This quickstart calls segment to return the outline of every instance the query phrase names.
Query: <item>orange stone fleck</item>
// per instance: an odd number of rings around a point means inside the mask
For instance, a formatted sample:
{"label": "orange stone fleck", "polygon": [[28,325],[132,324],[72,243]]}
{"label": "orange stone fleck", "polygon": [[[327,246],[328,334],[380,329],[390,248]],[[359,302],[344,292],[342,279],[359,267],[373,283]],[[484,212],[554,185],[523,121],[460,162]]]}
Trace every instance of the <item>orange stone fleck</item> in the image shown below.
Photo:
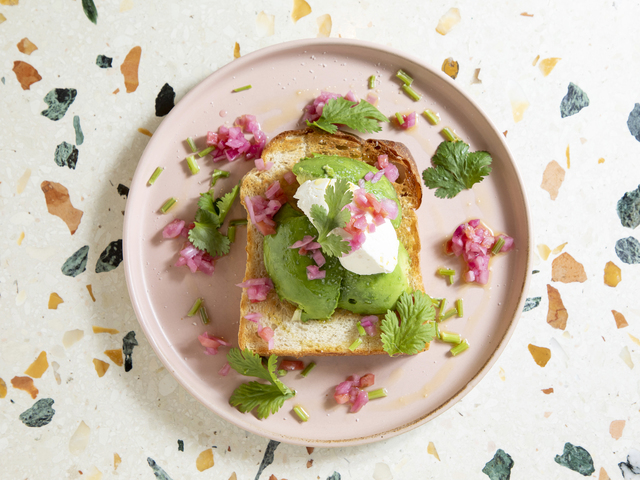
{"label": "orange stone fleck", "polygon": [[552,412],[545,412],[544,415],[545,418],[550,418],[548,417],[552,415]]}
{"label": "orange stone fleck", "polygon": [[542,390],[543,393],[547,395],[548,395],[554,392],[554,390],[551,386],[551,388],[543,389]]}
{"label": "orange stone fleck", "polygon": [[535,66],[540,58],[540,55],[537,55],[533,61],[532,64],[532,66]]}
{"label": "orange stone fleck", "polygon": [[553,254],[557,254],[561,252],[568,243],[569,242],[566,242],[562,244],[553,249],[552,252]]}
{"label": "orange stone fleck", "polygon": [[122,366],[123,364],[123,356],[122,349],[115,349],[111,350],[106,350],[104,351],[105,355],[111,359],[117,366]]}
{"label": "orange stone fleck", "polygon": [[94,367],[99,377],[103,377],[105,373],[106,373],[110,366],[111,365],[101,360],[94,358],[93,361]]}
{"label": "orange stone fleck", "polygon": [[21,61],[14,61],[13,70],[23,90],[30,90],[30,86],[38,81],[42,80],[42,78],[36,69],[31,65],[25,62]]}
{"label": "orange stone fleck", "polygon": [[48,211],[53,215],[57,216],[63,220],[67,225],[72,235],[76,232],[81,221],[83,214],[81,210],[74,208],[70,200],[68,189],[62,185],[58,183],[47,181],[41,182],[41,188],[45,196]]}
{"label": "orange stone fleck", "polygon": [[96,299],[93,293],[92,289],[92,285],[88,284],[86,287],[90,295],[93,302],[96,302]]}
{"label": "orange stone fleck", "polygon": [[110,334],[115,334],[119,333],[119,330],[115,329],[102,327],[93,325],[95,326],[92,326],[93,332],[95,334],[107,333]]}
{"label": "orange stone fleck", "polygon": [[612,437],[616,440],[618,440],[622,436],[624,428],[625,428],[626,421],[624,420],[615,420],[611,422],[610,426],[609,431]]}
{"label": "orange stone fleck", "polygon": [[121,459],[120,455],[118,453],[114,453],[114,471],[116,471],[119,466],[120,465],[122,460]]}
{"label": "orange stone fleck", "polygon": [[38,49],[38,47],[34,44],[27,38],[25,36],[19,43],[18,41],[17,47],[20,52],[29,55],[34,51]]}
{"label": "orange stone fleck", "polygon": [[600,159],[599,157],[598,164],[601,164],[605,162],[605,159],[601,157]]}
{"label": "orange stone fleck", "polygon": [[295,23],[302,18],[310,14],[312,10],[309,4],[304,0],[293,0],[293,7],[291,17],[294,23]]}
{"label": "orange stone fleck", "polygon": [[6,384],[2,378],[0,378],[0,398],[5,398],[7,393],[7,388]]}
{"label": "orange stone fleck", "polygon": [[309,455],[311,455],[314,451],[314,447],[306,447],[306,449]]}
{"label": "orange stone fleck", "polygon": [[458,62],[451,57],[447,57],[444,61],[441,68],[443,72],[452,78],[456,79],[459,72],[459,66]]}
{"label": "orange stone fleck", "polygon": [[582,283],[587,280],[587,276],[582,264],[576,261],[572,256],[567,253],[564,253],[552,261],[552,281],[558,281],[564,283],[570,283],[577,282]]}
{"label": "orange stone fleck", "polygon": [[24,373],[29,376],[33,378],[41,378],[44,373],[48,369],[49,365],[46,352],[42,351],[38,356],[34,362],[30,365]]}
{"label": "orange stone fleck", "polygon": [[541,367],[545,367],[551,357],[551,352],[549,348],[543,347],[539,347],[529,343],[528,348],[533,358],[537,365]]}
{"label": "orange stone fleck", "polygon": [[604,283],[611,287],[616,287],[620,283],[621,279],[621,269],[616,265],[610,261],[606,265],[604,271]]}
{"label": "orange stone fleck", "polygon": [[640,346],[640,339],[629,333],[628,334],[629,336],[632,341],[636,344]]}
{"label": "orange stone fleck", "polygon": [[330,37],[331,32],[332,28],[332,20],[330,14],[326,14],[319,16],[316,20],[318,28],[318,33],[317,37]]}
{"label": "orange stone fleck", "polygon": [[240,50],[240,46],[238,42],[235,42],[233,55],[234,57],[234,59],[240,58],[241,55]]}
{"label": "orange stone fleck", "polygon": [[545,244],[541,244],[537,245],[538,252],[542,260],[547,260],[551,252],[551,249]]}
{"label": "orange stone fleck", "polygon": [[548,76],[554,68],[561,58],[552,57],[550,58],[546,58],[540,61],[540,63],[538,66],[544,77]]}
{"label": "orange stone fleck", "polygon": [[0,14],[0,24],[6,21],[7,20],[5,16],[1,13]]}
{"label": "orange stone fleck", "polygon": [[214,466],[213,450],[210,447],[209,449],[202,451],[197,458],[196,463],[196,468],[201,472],[210,468]]}
{"label": "orange stone fleck", "polygon": [[136,46],[131,49],[127,55],[120,69],[124,77],[124,80],[127,93],[133,93],[138,87],[139,83],[138,76],[138,72],[141,55],[141,46]]}
{"label": "orange stone fleck", "polygon": [[460,10],[457,8],[450,8],[439,20],[436,29],[437,33],[444,35],[448,34],[461,20]]}
{"label": "orange stone fleck", "polygon": [[57,309],[58,305],[65,302],[62,299],[57,293],[53,292],[50,295],[48,303],[48,309]]}
{"label": "orange stone fleck", "polygon": [[559,190],[565,178],[565,170],[553,159],[547,166],[543,174],[543,179],[541,185],[541,187],[550,194],[551,200],[555,200],[558,196]]}
{"label": "orange stone fleck", "polygon": [[567,165],[567,169],[570,169],[570,147],[571,146],[567,145],[566,152]]}
{"label": "orange stone fleck", "polygon": [[306,464],[307,468],[311,468],[311,467],[313,464],[313,459],[309,459]]}
{"label": "orange stone fleck", "polygon": [[10,6],[14,6],[19,4],[19,0],[0,0],[0,4],[3,5]]}
{"label": "orange stone fleck", "polygon": [[432,455],[439,461],[440,461],[439,455],[433,442],[430,441],[427,448],[427,453],[428,453]]}
{"label": "orange stone fleck", "polygon": [[35,399],[40,391],[35,387],[32,377],[25,377],[15,376],[11,381],[11,383],[14,388],[22,390],[30,394],[31,398]]}
{"label": "orange stone fleck", "polygon": [[150,137],[152,136],[152,133],[148,130],[144,128],[138,128],[138,132],[139,132]]}
{"label": "orange stone fleck", "polygon": [[530,14],[526,12],[523,12],[519,15],[528,17],[532,17],[535,15],[531,14]]}
{"label": "orange stone fleck", "polygon": [[22,243],[25,237],[25,233],[26,232],[22,231],[17,241],[17,244],[20,246]]}
{"label": "orange stone fleck", "polygon": [[554,328],[565,330],[568,317],[568,313],[562,301],[559,291],[550,285],[547,285],[547,291],[549,300],[549,304],[547,318],[547,323]]}
{"label": "orange stone fleck", "polygon": [[624,328],[628,326],[628,321],[627,323],[626,319],[623,314],[615,310],[611,310],[612,314],[613,314],[616,325],[618,329]]}
{"label": "orange stone fleck", "polygon": [[600,468],[598,480],[611,480],[606,471],[603,467]]}

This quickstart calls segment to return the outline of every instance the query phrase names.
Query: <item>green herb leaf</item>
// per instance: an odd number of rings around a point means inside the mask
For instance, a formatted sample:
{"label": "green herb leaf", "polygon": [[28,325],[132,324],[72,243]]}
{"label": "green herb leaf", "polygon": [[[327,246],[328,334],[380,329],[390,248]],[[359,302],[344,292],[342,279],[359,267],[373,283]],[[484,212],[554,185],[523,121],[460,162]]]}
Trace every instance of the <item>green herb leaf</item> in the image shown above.
{"label": "green herb leaf", "polygon": [[313,122],[306,121],[308,126],[315,126],[332,134],[334,134],[337,130],[336,124],[340,124],[345,125],[362,133],[371,133],[381,131],[379,121],[389,122],[389,119],[385,116],[375,107],[363,99],[358,103],[350,101],[340,96],[340,98],[328,100],[324,106],[322,116],[317,120]]}
{"label": "green herb leaf", "polygon": [[232,190],[232,191],[224,195],[216,201],[215,206],[219,212],[219,220],[222,225],[226,216],[231,208],[233,203],[237,197],[239,193],[239,185],[236,185]]}
{"label": "green herb leaf", "polygon": [[[397,303],[397,313],[391,310],[388,311],[381,323],[381,338],[384,350],[391,356],[402,353],[409,355],[415,354],[423,350],[426,343],[430,342],[436,335],[434,319],[435,311],[430,297],[422,292],[417,290],[411,295],[405,292],[401,294]],[[400,318],[398,322],[398,314]]]}
{"label": "green herb leaf", "polygon": [[315,204],[311,207],[310,213],[314,224],[318,231],[318,242],[322,247],[323,252],[329,255],[338,257],[350,251],[349,243],[336,234],[331,233],[334,229],[344,227],[350,220],[350,211],[344,207],[350,203],[353,198],[353,194],[346,179],[337,179],[335,184],[328,186],[325,193],[325,201],[329,207],[328,210],[323,206]]}
{"label": "green herb leaf", "polygon": [[440,198],[454,198],[462,189],[469,189],[476,183],[482,181],[484,177],[490,174],[492,158],[486,151],[469,152],[469,145],[461,141],[452,142],[444,141],[439,146],[432,160],[434,166],[423,171],[423,179],[426,186],[432,189],[436,189],[435,195]]}
{"label": "green herb leaf", "polygon": [[195,247],[208,253],[213,256],[223,256],[230,252],[230,241],[226,236],[219,232],[219,223],[209,222],[209,219],[218,218],[206,211],[199,211],[197,216],[202,220],[206,217],[206,221],[196,221],[194,228],[189,231],[189,240]]}
{"label": "green herb leaf", "polygon": [[93,0],[82,0],[82,4],[84,12],[87,17],[92,23],[97,24],[98,12]]}

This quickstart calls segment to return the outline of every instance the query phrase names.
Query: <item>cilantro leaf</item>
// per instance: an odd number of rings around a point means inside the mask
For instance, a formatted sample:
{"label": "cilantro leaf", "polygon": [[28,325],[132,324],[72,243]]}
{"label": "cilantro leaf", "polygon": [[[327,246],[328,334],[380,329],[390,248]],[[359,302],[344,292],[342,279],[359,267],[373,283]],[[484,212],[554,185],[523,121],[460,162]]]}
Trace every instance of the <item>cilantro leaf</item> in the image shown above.
{"label": "cilantro leaf", "polygon": [[322,116],[317,120],[313,122],[306,121],[308,126],[315,126],[332,134],[334,134],[337,130],[336,124],[345,125],[362,133],[368,133],[377,132],[381,130],[379,123],[382,121],[389,122],[389,119],[385,116],[375,107],[363,99],[358,103],[350,101],[340,96],[340,98],[328,100],[324,106]]}
{"label": "cilantro leaf", "polygon": [[397,313],[400,317],[400,323],[395,311],[389,310],[381,323],[381,338],[384,350],[391,356],[402,353],[409,355],[413,355],[424,349],[426,343],[430,342],[436,335],[434,322],[435,310],[429,296],[417,290],[411,295],[405,292],[401,294],[397,303]]}
{"label": "cilantro leaf", "polygon": [[322,246],[322,250],[328,255],[338,257],[350,251],[350,247],[348,242],[344,240],[338,235],[331,233],[334,229],[344,227],[349,221],[351,217],[349,210],[344,207],[353,200],[353,194],[349,188],[349,182],[345,179],[338,179],[333,185],[329,185],[325,193],[325,201],[328,206],[328,210],[323,206],[316,204],[312,206],[310,212],[313,222],[318,232],[318,242]]}
{"label": "cilantro leaf", "polygon": [[236,185],[230,192],[224,195],[215,202],[215,206],[219,212],[219,219],[221,225],[223,222],[233,203],[237,197],[239,193],[239,185]]}
{"label": "cilantro leaf", "polygon": [[257,418],[266,418],[269,414],[277,412],[282,406],[284,401],[295,396],[295,392],[282,383],[275,374],[277,359],[277,355],[272,355],[268,358],[266,368],[263,364],[261,357],[247,349],[243,351],[237,348],[232,348],[227,355],[227,359],[231,367],[244,376],[252,376],[271,382],[267,385],[256,381],[244,383],[234,391],[230,399],[230,403],[244,413],[251,411],[257,407]]}
{"label": "cilantro leaf", "polygon": [[461,141],[452,142],[444,141],[439,146],[432,160],[434,167],[427,168],[423,173],[423,179],[426,186],[431,189],[437,189],[435,195],[440,198],[454,198],[462,189],[470,189],[474,184],[479,182],[492,171],[491,166],[492,159],[488,152],[483,151],[469,152],[469,145]]}
{"label": "cilantro leaf", "polygon": [[236,185],[231,191],[220,198],[214,199],[211,191],[201,194],[198,203],[198,209],[195,216],[195,227],[189,231],[189,240],[195,247],[208,253],[213,256],[222,256],[229,253],[231,243],[228,237],[220,233],[219,229],[237,196],[239,192],[239,185]]}

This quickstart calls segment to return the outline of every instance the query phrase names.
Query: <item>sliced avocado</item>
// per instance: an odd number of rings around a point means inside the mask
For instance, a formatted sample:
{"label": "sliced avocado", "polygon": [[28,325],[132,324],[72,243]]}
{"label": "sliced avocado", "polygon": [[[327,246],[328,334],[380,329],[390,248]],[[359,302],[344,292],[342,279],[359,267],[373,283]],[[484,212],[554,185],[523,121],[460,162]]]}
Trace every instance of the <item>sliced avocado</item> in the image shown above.
{"label": "sliced avocado", "polygon": [[342,308],[358,314],[383,314],[394,309],[398,298],[403,291],[411,292],[407,275],[409,268],[409,256],[401,242],[398,254],[398,262],[394,271],[388,274],[358,275],[343,269],[344,275],[341,288],[338,308]]}
{"label": "sliced avocado", "polygon": [[[334,156],[317,155],[312,157],[306,158],[294,165],[293,172],[296,176],[299,183],[301,184],[308,180],[322,178],[332,177],[345,179],[355,184],[369,172],[378,172],[375,168],[362,161],[346,157]],[[399,227],[402,218],[401,205],[397,198],[396,192],[391,182],[383,175],[377,183],[365,182],[365,190],[373,195],[379,200],[386,198],[394,200],[398,206],[398,214],[396,218],[391,221],[395,229]],[[329,176],[327,172],[332,173]]]}
{"label": "sliced avocado", "polygon": [[300,255],[298,248],[288,248],[297,241],[302,240],[305,235],[317,236],[317,231],[306,216],[298,214],[288,203],[280,209],[275,219],[279,222],[276,235],[266,235],[263,242],[264,256],[264,262],[269,276],[273,281],[279,297],[299,306],[303,311],[303,319],[326,319],[332,315],[337,305],[340,292],[340,286],[344,271],[335,257],[327,257],[322,270],[326,271],[325,279],[308,280],[306,267],[310,265],[316,265],[315,261],[307,255]]}

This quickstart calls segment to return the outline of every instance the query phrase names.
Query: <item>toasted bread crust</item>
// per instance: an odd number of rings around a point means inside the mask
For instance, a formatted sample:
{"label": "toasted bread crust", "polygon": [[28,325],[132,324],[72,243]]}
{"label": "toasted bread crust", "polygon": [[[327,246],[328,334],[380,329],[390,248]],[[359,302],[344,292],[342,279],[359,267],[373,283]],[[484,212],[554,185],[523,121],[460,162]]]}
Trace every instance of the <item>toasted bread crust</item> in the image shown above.
{"label": "toasted bread crust", "polygon": [[[397,231],[398,237],[407,250],[410,260],[407,275],[412,289],[424,291],[419,261],[420,253],[420,242],[417,227],[416,209],[421,205],[422,192],[418,170],[410,151],[401,143],[377,139],[365,140],[357,136],[340,131],[331,135],[308,128],[300,130],[285,131],[273,138],[264,149],[262,157],[265,162],[272,161],[273,167],[266,171],[251,170],[243,179],[241,185],[241,201],[246,209],[245,198],[264,194],[269,185],[278,180],[290,200],[299,186],[297,181],[290,185],[282,179],[285,173],[291,170],[294,164],[311,154],[336,155],[357,159],[373,166],[379,154],[389,155],[389,161],[398,167],[400,174],[398,181],[393,184],[402,207],[402,221]],[[348,348],[358,336],[357,323],[363,316],[339,308],[329,320],[303,322],[290,320],[297,308],[287,301],[279,299],[274,288],[263,302],[251,303],[243,290],[240,308],[239,345],[261,355],[273,354],[299,357],[307,356],[358,355],[386,354],[379,337],[361,337],[363,342],[354,352]],[[249,220],[247,227],[247,262],[244,280],[266,277],[267,273],[263,258],[263,236]],[[264,326],[270,326],[274,331],[275,347],[269,351],[266,343],[257,334],[257,325],[243,318],[247,313],[261,312]]]}

